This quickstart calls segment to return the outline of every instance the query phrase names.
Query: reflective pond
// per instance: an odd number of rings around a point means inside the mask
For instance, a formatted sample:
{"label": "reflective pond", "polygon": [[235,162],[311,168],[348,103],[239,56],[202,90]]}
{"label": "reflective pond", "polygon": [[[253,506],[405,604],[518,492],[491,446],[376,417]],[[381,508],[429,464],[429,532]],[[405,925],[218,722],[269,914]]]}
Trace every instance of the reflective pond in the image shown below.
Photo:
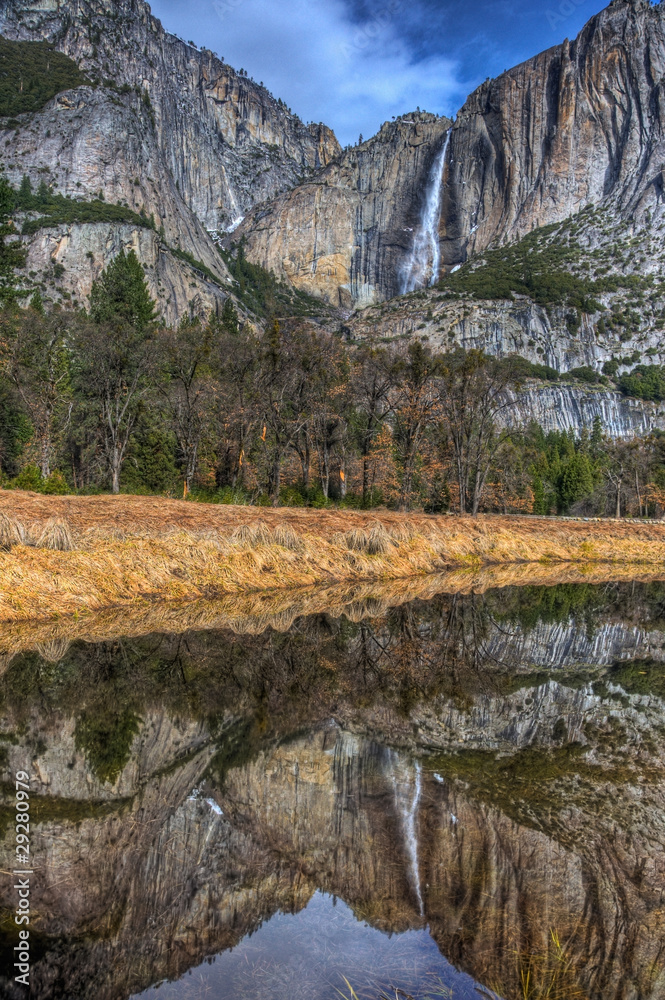
{"label": "reflective pond", "polygon": [[[14,847],[12,795],[17,770],[31,776],[31,996],[40,1000],[198,1000],[402,1000],[496,998],[503,1000],[656,1000],[665,996],[665,583],[510,588],[394,604],[377,600],[350,603],[344,614],[242,620],[233,627],[123,636],[117,625],[91,640],[22,635],[0,641],[1,868],[10,872]],[[26,989],[12,981],[15,896],[11,879],[3,878],[0,996],[26,997]]]}

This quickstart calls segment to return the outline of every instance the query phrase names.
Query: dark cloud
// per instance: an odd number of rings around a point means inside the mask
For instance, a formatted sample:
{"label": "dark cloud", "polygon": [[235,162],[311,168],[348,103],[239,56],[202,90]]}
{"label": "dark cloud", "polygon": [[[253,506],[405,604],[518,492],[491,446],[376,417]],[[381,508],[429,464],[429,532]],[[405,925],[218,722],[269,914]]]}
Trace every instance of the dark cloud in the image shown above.
{"label": "dark cloud", "polygon": [[153,0],[152,9],[168,29],[216,51],[236,68],[244,68],[296,111],[304,120],[323,121],[333,127],[343,143],[354,142],[361,131],[367,138],[392,116],[420,108],[446,115],[456,111],[470,90],[483,80],[565,38],[574,36],[584,22],[603,5],[593,0],[478,0],[331,0]]}

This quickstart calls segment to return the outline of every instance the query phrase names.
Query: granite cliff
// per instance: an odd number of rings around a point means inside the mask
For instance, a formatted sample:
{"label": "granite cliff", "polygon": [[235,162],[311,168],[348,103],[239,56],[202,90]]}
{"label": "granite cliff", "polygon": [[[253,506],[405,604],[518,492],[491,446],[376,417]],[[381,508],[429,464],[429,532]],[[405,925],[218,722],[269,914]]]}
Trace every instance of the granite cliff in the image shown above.
{"label": "granite cliff", "polygon": [[589,22],[575,40],[563,43],[487,82],[471,95],[459,113],[451,136],[449,166],[443,196],[441,227],[444,261],[453,265],[494,242],[517,237],[537,227],[562,220],[590,204],[609,203],[623,216],[645,225],[647,213],[662,205],[665,111],[663,81],[665,70],[665,10],[644,0],[615,0]]}
{"label": "granite cliff", "polygon": [[[134,247],[147,268],[151,286],[171,323],[189,309],[192,299],[198,311],[206,310],[225,297],[230,280],[210,233],[230,229],[256,202],[270,197],[322,166],[340,151],[333,133],[323,125],[305,125],[262,86],[234,70],[208,50],[201,50],[166,32],[142,0],[124,0],[120,3],[42,0],[30,4],[6,0],[0,4],[0,31],[7,40],[48,41],[72,59],[91,83],[57,95],[40,111],[0,123],[0,143],[5,174],[16,187],[27,174],[35,188],[44,180],[56,193],[84,201],[102,196],[106,202],[123,204],[155,223],[153,228],[65,225],[41,229],[30,241],[29,269],[39,271],[50,261],[64,266],[53,293],[65,292],[85,302],[91,281],[122,246]],[[177,255],[185,253],[205,266],[197,270]]]}
{"label": "granite cliff", "polygon": [[416,113],[385,124],[373,139],[349,150],[313,178],[266,205],[258,206],[241,225],[234,237],[246,238],[249,258],[290,280],[293,284],[338,306],[364,306],[400,293],[400,267],[408,255],[417,230],[430,174],[453,122],[424,113]]}
{"label": "granite cliff", "polygon": [[[313,294],[340,312],[336,328],[351,340],[421,337],[438,350],[475,347],[500,356],[515,353],[563,372],[584,365],[599,369],[614,358],[622,371],[641,360],[663,363],[665,269],[662,165],[665,161],[662,82],[665,71],[665,7],[640,0],[615,0],[577,36],[483,84],[466,102],[454,121],[419,112],[386,123],[373,139],[343,151],[325,125],[304,124],[267,90],[211,53],[166,32],[142,0],[0,1],[0,31],[7,40],[48,41],[72,59],[87,82],[55,95],[41,110],[0,121],[0,147],[5,174],[16,187],[25,175],[76,201],[98,198],[131,211],[133,221],[76,223],[47,220],[29,236],[28,272],[50,301],[85,303],[93,281],[122,247],[136,249],[167,322],[176,323],[184,313],[216,311],[235,285],[218,250],[243,241],[247,257],[296,289]],[[538,390],[524,410],[529,417],[550,416],[550,427],[580,430],[600,414],[617,437],[662,426],[658,409],[574,388]],[[520,291],[522,273],[540,258],[544,274],[577,281],[577,300]],[[500,258],[479,292],[476,277],[486,258],[542,234],[525,247],[508,283]],[[437,277],[459,282],[449,294],[428,287]]]}
{"label": "granite cliff", "polygon": [[[563,43],[484,84],[470,96],[455,119],[439,180],[439,201],[435,219],[442,269],[455,267],[488,247],[516,239],[539,227],[564,220],[587,206],[603,206],[617,219],[630,220],[640,232],[662,214],[662,165],[665,158],[662,81],[665,70],[665,18],[662,7],[642,0],[614,0],[608,8],[592,18],[576,40]],[[332,301],[339,298],[362,305],[400,293],[400,272],[414,242],[408,233],[423,224],[423,201],[427,180],[449,122],[441,119],[424,128],[416,114],[384,127],[370,142],[348,152],[339,163],[247,219],[242,230],[253,257]],[[389,204],[391,210],[354,221],[349,214],[370,186],[373,203]],[[399,158],[398,182],[381,168],[385,152]],[[419,157],[397,154],[415,137]],[[335,255],[337,273],[329,272],[329,256]]]}

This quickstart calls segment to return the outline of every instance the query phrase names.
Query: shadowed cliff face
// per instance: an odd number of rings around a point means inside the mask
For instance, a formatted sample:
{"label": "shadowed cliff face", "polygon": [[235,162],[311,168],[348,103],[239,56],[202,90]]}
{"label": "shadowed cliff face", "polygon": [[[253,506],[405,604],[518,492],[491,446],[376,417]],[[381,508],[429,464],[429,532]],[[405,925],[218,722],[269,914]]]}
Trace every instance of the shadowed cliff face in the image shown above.
{"label": "shadowed cliff face", "polygon": [[[284,929],[275,953],[263,951],[261,926],[278,913],[299,914],[309,943],[331,974],[350,975],[350,957],[326,944],[331,914],[317,920],[319,892],[338,897],[371,927],[394,935],[395,954],[409,955],[407,930],[428,931],[441,953],[427,953],[405,987],[420,999],[435,973],[461,997],[472,997],[474,979],[507,999],[517,995],[525,969],[542,985],[559,962],[550,931],[559,935],[567,969],[560,996],[628,1000],[662,996],[664,796],[663,586],[527,588],[418,602],[361,620],[301,619],[288,632],[253,635],[205,632],[48,649],[49,659],[23,653],[10,663],[0,682],[4,781],[23,767],[31,772],[34,934],[33,997],[119,1000],[200,967],[167,997],[191,997],[192,983],[223,982],[232,997],[264,997],[267,983],[283,982],[281,997],[299,995],[287,976],[293,941]],[[395,969],[374,969],[370,949],[355,970],[395,976]],[[255,932],[239,970],[232,948]],[[2,907],[13,908],[12,889],[2,882]],[[4,852],[13,849],[12,828],[5,826]],[[449,961],[470,979],[457,979]],[[219,953],[215,967],[200,964]]]}

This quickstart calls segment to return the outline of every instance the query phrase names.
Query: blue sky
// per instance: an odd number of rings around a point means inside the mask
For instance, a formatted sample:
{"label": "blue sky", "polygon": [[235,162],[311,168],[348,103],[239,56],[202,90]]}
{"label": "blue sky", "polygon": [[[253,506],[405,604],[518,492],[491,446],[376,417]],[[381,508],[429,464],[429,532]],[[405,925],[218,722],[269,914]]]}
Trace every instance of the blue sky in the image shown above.
{"label": "blue sky", "polygon": [[593,0],[360,0],[153,0],[151,8],[167,29],[215,51],[236,69],[243,68],[285,102],[306,121],[323,121],[333,128],[343,145],[374,134],[385,119],[420,108],[442,114],[457,112],[468,93],[488,76],[494,76],[532,55],[575,35],[586,21],[606,4]]}

